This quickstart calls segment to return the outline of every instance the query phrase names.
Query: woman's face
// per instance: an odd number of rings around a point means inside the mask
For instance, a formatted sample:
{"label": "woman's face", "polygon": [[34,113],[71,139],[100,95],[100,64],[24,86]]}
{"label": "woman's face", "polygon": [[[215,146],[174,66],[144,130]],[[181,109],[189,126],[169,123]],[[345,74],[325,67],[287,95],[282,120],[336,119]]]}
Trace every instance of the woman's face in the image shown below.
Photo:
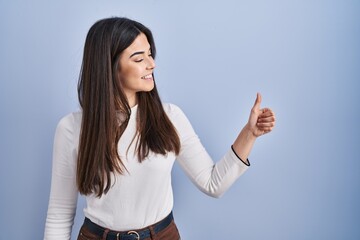
{"label": "woman's face", "polygon": [[151,91],[154,87],[154,82],[152,73],[155,67],[155,63],[152,57],[151,52],[150,45],[145,34],[141,33],[134,41],[130,46],[123,51],[120,57],[119,64],[120,64],[119,79],[124,92],[126,95],[129,102],[130,107],[134,106],[137,102],[136,101],[136,93],[143,91]]}

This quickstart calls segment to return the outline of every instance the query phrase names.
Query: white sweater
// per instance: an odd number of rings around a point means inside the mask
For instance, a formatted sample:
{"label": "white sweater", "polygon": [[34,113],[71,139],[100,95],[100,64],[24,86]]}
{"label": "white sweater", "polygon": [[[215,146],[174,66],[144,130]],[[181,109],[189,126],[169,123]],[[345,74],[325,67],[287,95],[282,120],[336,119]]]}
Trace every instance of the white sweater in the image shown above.
{"label": "white sweater", "polygon": [[[171,104],[164,104],[164,109],[177,130],[182,147],[178,156],[171,152],[165,156],[152,153],[140,164],[135,151],[135,140],[127,153],[127,149],[136,132],[136,122],[137,106],[133,107],[128,125],[119,142],[118,147],[119,155],[129,172],[122,175],[116,173],[111,180],[113,184],[110,190],[100,198],[92,194],[86,196],[87,205],[84,211],[85,216],[95,223],[109,229],[121,231],[142,228],[157,222],[167,216],[173,208],[173,195],[171,181],[171,170],[176,159],[187,175],[200,190],[209,195],[215,197],[220,197],[249,166],[240,161],[230,148],[222,159],[215,164],[204,148],[188,120],[179,107]],[[77,202],[76,171],[78,146],[81,123],[81,112],[76,112],[68,115],[61,119],[56,130],[54,142],[51,190],[46,223],[44,239],[50,240],[57,239],[70,239]]]}

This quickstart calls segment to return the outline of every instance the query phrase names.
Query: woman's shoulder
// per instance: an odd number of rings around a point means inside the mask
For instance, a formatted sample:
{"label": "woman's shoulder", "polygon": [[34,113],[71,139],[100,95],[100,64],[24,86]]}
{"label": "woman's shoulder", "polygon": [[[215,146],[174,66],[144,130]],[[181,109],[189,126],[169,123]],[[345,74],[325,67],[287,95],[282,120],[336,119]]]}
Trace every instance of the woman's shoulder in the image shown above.
{"label": "woman's shoulder", "polygon": [[188,118],[180,107],[174,104],[170,103],[165,103],[163,104],[164,110],[172,122],[176,125],[187,125],[188,123]]}
{"label": "woman's shoulder", "polygon": [[177,130],[180,137],[181,139],[185,136],[191,135],[193,134],[193,130],[191,124],[182,109],[178,106],[174,104],[168,103],[164,103],[163,105],[166,113],[170,120],[174,125]]}
{"label": "woman's shoulder", "polygon": [[57,128],[60,129],[70,131],[72,132],[77,130],[80,129],[82,118],[82,112],[80,111],[75,111],[77,112],[73,112],[69,113],[61,118],[58,123]]}
{"label": "woman's shoulder", "polygon": [[163,107],[165,112],[170,116],[175,116],[179,114],[183,114],[183,112],[180,107],[172,103],[163,103]]}

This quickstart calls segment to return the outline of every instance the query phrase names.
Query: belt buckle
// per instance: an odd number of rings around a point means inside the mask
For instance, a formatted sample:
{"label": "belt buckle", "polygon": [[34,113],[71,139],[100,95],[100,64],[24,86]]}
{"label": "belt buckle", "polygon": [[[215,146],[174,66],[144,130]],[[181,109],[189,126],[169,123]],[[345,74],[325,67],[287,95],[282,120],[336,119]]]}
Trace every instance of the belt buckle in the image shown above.
{"label": "belt buckle", "polygon": [[136,240],[140,240],[140,235],[135,231],[128,231],[127,234],[130,235],[135,235],[136,239]]}

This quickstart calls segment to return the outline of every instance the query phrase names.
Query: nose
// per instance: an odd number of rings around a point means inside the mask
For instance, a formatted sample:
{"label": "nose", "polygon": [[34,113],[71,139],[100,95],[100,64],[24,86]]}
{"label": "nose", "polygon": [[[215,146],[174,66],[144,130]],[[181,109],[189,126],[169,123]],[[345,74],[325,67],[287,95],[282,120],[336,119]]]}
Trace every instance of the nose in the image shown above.
{"label": "nose", "polygon": [[150,70],[154,69],[156,66],[154,59],[150,56],[149,58],[148,56],[146,68]]}

